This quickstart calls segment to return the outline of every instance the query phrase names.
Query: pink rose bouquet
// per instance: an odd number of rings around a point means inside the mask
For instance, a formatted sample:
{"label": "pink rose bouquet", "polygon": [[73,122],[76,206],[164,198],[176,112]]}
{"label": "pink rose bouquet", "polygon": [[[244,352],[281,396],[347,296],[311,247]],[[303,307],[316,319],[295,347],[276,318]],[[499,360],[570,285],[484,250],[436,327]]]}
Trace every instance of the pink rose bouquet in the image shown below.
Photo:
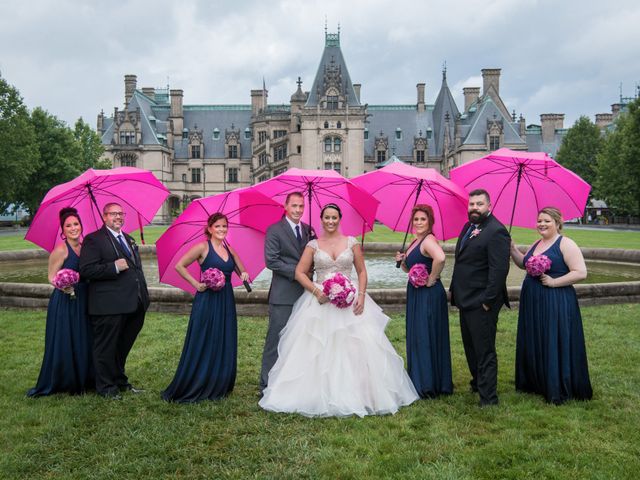
{"label": "pink rose bouquet", "polygon": [[219,291],[225,286],[226,280],[225,276],[223,272],[216,268],[210,268],[202,272],[202,282],[210,289],[214,291]]}
{"label": "pink rose bouquet", "polygon": [[[78,271],[66,268],[58,271],[54,277],[52,282],[55,287],[61,290],[69,288],[73,288],[73,286],[79,282],[80,278]],[[75,292],[72,290],[70,294],[72,299],[75,299]]]}
{"label": "pink rose bouquet", "polygon": [[551,261],[547,256],[542,254],[542,255],[531,256],[526,262],[525,266],[527,273],[531,276],[536,277],[540,276],[550,269],[551,265]]}
{"label": "pink rose bouquet", "polygon": [[408,278],[410,283],[416,288],[422,287],[426,285],[429,277],[429,273],[427,269],[425,264],[417,263],[412,266],[408,273]]}
{"label": "pink rose bouquet", "polygon": [[356,288],[350,280],[340,272],[337,272],[322,282],[323,292],[329,299],[332,304],[339,308],[346,308],[352,305],[355,299],[356,293]]}

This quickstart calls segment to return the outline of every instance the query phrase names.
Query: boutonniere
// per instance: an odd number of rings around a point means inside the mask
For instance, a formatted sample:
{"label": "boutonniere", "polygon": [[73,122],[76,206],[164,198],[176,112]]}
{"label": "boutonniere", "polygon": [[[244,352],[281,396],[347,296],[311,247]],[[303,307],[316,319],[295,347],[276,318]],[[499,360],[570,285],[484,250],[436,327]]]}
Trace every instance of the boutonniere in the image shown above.
{"label": "boutonniere", "polygon": [[476,227],[471,233],[470,238],[471,239],[478,236],[481,232],[483,230]]}
{"label": "boutonniere", "polygon": [[132,249],[136,249],[137,251],[138,247],[134,239],[132,238],[130,238],[130,242]]}

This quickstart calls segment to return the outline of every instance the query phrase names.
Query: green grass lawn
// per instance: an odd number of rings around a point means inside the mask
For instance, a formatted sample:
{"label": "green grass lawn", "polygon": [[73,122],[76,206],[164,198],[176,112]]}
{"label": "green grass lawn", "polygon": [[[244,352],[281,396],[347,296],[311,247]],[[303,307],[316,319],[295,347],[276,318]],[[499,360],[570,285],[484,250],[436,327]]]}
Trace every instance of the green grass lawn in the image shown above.
{"label": "green grass lawn", "polygon": [[[583,315],[594,397],[591,402],[571,402],[559,407],[546,404],[539,396],[515,393],[513,379],[516,312],[502,313],[497,337],[500,406],[481,410],[467,388],[468,376],[455,313],[450,317],[455,394],[447,398],[417,402],[393,416],[337,419],[310,419],[295,415],[266,413],[257,406],[257,382],[266,321],[262,318],[240,318],[238,372],[235,390],[228,399],[191,405],[167,404],[160,399],[160,392],[170,382],[179,358],[187,322],[186,316],[150,314],[130,357],[128,372],[133,383],[147,389],[142,395],[127,394],[122,401],[108,401],[93,395],[71,397],[63,395],[37,399],[26,399],[23,393],[35,383],[42,358],[45,312],[0,310],[0,478],[108,478],[300,478],[497,479],[547,478],[568,479],[636,479],[640,468],[640,331],[640,304],[583,308]],[[386,332],[400,354],[404,356],[404,317],[395,315]]]}
{"label": "green grass lawn", "polygon": [[[640,231],[616,231],[572,229],[568,227],[564,233],[576,241],[581,247],[604,248],[640,249]],[[382,225],[376,225],[375,230],[365,236],[366,242],[390,242],[401,243],[404,237],[403,233],[394,232]],[[24,233],[0,236],[0,250],[17,250],[38,247],[23,239]],[[535,231],[518,227],[514,227],[512,231],[512,237],[517,244],[529,245],[539,238]],[[155,243],[161,234],[166,230],[167,226],[151,226],[144,229],[145,242],[150,245]],[[139,232],[135,231],[133,235],[138,243],[141,243]],[[455,239],[449,241],[446,243],[455,243]]]}

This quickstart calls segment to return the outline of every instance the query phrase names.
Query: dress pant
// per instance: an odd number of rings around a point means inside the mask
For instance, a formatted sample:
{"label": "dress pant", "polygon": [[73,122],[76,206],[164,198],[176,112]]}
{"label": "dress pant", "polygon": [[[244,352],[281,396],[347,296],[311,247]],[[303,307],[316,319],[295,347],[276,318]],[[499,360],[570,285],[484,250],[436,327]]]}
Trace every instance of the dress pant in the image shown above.
{"label": "dress pant", "polygon": [[260,391],[264,390],[268,383],[268,374],[276,362],[278,357],[278,348],[280,333],[287,323],[293,309],[293,305],[281,305],[269,304],[269,323],[262,358],[262,365],[260,379]]}
{"label": "dress pant", "polygon": [[479,393],[481,405],[498,404],[497,387],[497,357],[495,344],[498,316],[503,301],[498,301],[491,310],[486,311],[481,306],[476,309],[460,311],[460,319],[461,333],[467,362],[472,377],[471,388]]}
{"label": "dress pant", "polygon": [[93,332],[93,356],[96,380],[96,392],[101,395],[111,395],[125,388],[129,385],[128,379],[125,373],[125,366],[128,355],[144,323],[145,313],[143,306],[140,302],[138,308],[134,313],[97,316],[92,315],[91,320]]}

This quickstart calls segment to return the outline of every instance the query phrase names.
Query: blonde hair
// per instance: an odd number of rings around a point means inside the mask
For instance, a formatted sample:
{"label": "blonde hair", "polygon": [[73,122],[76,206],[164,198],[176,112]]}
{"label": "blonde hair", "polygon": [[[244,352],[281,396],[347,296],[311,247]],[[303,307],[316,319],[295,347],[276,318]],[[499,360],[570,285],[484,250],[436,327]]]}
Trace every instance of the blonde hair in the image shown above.
{"label": "blonde hair", "polygon": [[563,221],[562,214],[558,208],[552,206],[548,206],[541,209],[538,213],[538,215],[543,214],[549,215],[554,221],[556,225],[559,232],[563,229]]}

